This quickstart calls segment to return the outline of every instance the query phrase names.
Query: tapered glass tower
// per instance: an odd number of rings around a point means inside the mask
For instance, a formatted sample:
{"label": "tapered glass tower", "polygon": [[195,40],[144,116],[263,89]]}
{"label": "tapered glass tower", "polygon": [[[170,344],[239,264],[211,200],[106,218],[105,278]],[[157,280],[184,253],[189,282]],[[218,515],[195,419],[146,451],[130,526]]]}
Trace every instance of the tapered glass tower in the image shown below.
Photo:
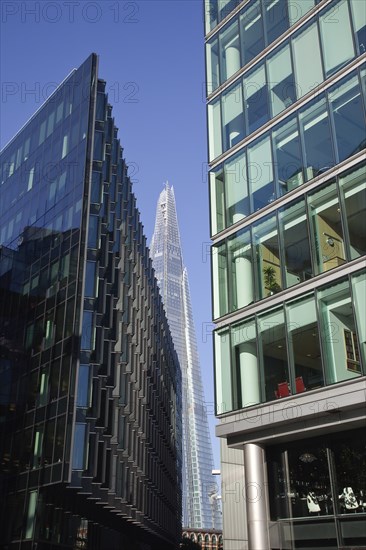
{"label": "tapered glass tower", "polygon": [[157,205],[155,227],[151,245],[151,255],[174,343],[178,356],[182,372],[183,400],[183,527],[221,529],[221,515],[217,506],[215,483],[212,474],[213,458],[204,397],[191,304],[187,270],[184,266],[180,238],[173,187],[167,183],[161,193]]}

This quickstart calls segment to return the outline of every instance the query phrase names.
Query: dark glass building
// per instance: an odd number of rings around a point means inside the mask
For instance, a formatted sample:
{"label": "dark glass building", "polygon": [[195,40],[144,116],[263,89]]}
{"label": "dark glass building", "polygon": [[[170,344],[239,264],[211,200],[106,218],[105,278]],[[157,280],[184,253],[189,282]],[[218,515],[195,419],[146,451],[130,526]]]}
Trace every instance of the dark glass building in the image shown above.
{"label": "dark glass building", "polygon": [[1,429],[0,518],[1,548],[74,549],[112,549],[166,550],[176,548],[181,535],[181,376],[130,182],[103,81],[98,78],[98,57],[93,53],[79,69],[73,71],[1,153],[0,208],[0,417]]}

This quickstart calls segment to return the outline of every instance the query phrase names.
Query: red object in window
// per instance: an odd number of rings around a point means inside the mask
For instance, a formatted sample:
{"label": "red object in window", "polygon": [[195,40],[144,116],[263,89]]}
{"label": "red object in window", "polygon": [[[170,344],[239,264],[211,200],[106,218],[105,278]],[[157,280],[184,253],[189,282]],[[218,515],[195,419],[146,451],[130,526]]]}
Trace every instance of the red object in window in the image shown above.
{"label": "red object in window", "polygon": [[296,393],[300,393],[306,391],[306,389],[302,376],[298,377],[295,380]]}
{"label": "red object in window", "polygon": [[289,387],[287,382],[283,382],[278,384],[278,388],[276,392],[275,393],[277,398],[281,398],[286,397],[290,395],[290,392]]}

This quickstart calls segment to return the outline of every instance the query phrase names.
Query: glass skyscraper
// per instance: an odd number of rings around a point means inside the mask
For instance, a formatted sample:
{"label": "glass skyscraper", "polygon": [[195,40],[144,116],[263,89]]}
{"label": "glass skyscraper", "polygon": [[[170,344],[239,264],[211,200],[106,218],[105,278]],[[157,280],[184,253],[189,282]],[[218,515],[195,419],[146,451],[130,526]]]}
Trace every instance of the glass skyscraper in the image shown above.
{"label": "glass skyscraper", "polygon": [[365,433],[366,343],[366,172],[365,168],[366,4],[359,0],[205,0],[205,12],[209,162],[212,251],[213,314],[217,327],[215,331],[215,392],[218,436],[222,438],[222,493],[225,550],[297,548],[337,549],[366,547],[366,437]]}
{"label": "glass skyscraper", "polygon": [[0,208],[0,430],[1,470],[0,534],[2,548],[72,549],[115,550],[125,548],[136,550],[176,550],[181,534],[181,375],[148,250],[112,113],[105,90],[107,84],[98,77],[98,58],[93,53],[79,68],[71,73],[1,153]]}
{"label": "glass skyscraper", "polygon": [[182,373],[183,470],[182,476],[183,484],[183,526],[200,529],[221,529],[221,515],[217,500],[216,484],[212,475],[213,461],[211,441],[209,432],[195,331],[193,321],[187,270],[184,266],[177,217],[174,190],[167,182],[161,193],[157,205],[155,227],[151,245],[151,256],[173,340],[180,364]]}

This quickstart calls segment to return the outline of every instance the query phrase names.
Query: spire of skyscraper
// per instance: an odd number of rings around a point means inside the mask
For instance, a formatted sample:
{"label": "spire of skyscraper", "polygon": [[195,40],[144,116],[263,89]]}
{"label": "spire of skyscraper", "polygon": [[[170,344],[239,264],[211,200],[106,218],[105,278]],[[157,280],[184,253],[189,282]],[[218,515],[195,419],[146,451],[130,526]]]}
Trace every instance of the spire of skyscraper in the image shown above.
{"label": "spire of skyscraper", "polygon": [[215,490],[215,481],[212,475],[213,461],[212,448],[205,405],[200,366],[191,303],[187,270],[184,266],[180,238],[174,191],[167,181],[157,203],[155,226],[151,244],[151,257],[162,296],[175,348],[177,352],[182,372],[183,434],[183,526],[193,528],[210,528],[221,529],[221,516],[214,499],[210,498]]}

